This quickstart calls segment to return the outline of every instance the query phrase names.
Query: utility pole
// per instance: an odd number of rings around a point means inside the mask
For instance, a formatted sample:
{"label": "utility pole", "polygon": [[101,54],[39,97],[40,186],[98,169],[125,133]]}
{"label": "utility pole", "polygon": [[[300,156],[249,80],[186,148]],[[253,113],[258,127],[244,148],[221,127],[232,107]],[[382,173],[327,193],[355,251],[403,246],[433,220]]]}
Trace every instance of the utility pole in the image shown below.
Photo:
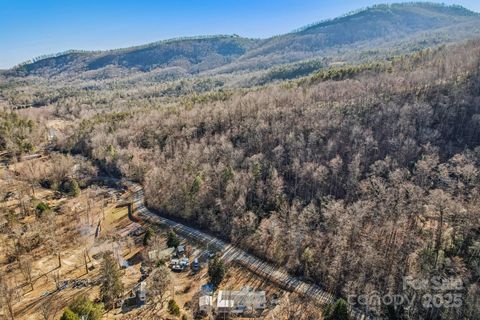
{"label": "utility pole", "polygon": [[85,247],[84,250],[84,260],[85,268],[87,275],[89,272],[88,268],[87,255],[87,251]]}

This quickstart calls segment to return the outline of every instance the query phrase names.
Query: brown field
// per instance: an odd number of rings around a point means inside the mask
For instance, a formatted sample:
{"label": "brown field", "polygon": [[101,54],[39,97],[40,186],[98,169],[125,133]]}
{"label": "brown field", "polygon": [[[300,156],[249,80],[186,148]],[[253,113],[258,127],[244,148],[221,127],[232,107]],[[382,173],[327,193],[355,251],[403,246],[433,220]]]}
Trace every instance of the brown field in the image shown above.
{"label": "brown field", "polygon": [[[8,256],[12,249],[10,231],[2,233],[0,256],[1,270],[18,286],[17,295],[14,305],[15,319],[45,319],[46,315],[55,320],[60,317],[64,309],[76,296],[85,294],[95,301],[99,295],[99,284],[73,287],[74,281],[91,281],[99,278],[100,253],[111,250],[122,261],[129,261],[129,266],[122,270],[122,280],[125,290],[125,296],[132,294],[133,287],[139,283],[142,252],[144,248],[142,242],[143,235],[130,236],[130,232],[141,226],[128,218],[127,207],[117,208],[116,204],[123,199],[128,197],[130,193],[93,185],[87,187],[76,197],[65,196],[55,191],[38,186],[32,187],[18,176],[19,162],[1,170],[0,190],[14,193],[11,198],[0,203],[2,210],[1,219],[4,228],[32,228],[27,232],[50,232],[45,228],[42,218],[35,214],[35,204],[42,202],[48,204],[54,215],[55,233],[59,241],[61,266],[59,266],[58,257],[49,247],[50,242],[44,241],[27,254],[32,263],[32,278],[33,290],[22,272],[18,261],[8,262]],[[181,315],[186,315],[188,319],[192,318],[197,303],[201,285],[208,283],[207,262],[202,260],[202,269],[194,275],[190,270],[179,273],[171,272],[172,285],[166,297],[167,301],[173,298],[178,304],[181,310]],[[230,265],[224,280],[219,289],[238,290],[246,286],[256,290],[265,290],[269,299],[275,293],[282,296],[283,292],[263,279],[236,265]],[[153,308],[148,305],[125,312],[119,307],[104,314],[104,319],[175,319],[169,314],[165,303],[163,308]],[[184,243],[191,247],[191,260],[205,249],[195,243],[182,239]],[[157,232],[162,238],[161,248],[167,248],[165,234],[167,230],[156,227]],[[68,286],[62,290],[56,290],[56,282],[68,281]],[[30,198],[24,214],[21,203],[23,198]],[[96,236],[97,225],[101,226],[99,234]],[[268,313],[267,309],[260,317],[264,318]],[[16,222],[8,222],[14,215]],[[30,161],[47,161],[43,158]]]}

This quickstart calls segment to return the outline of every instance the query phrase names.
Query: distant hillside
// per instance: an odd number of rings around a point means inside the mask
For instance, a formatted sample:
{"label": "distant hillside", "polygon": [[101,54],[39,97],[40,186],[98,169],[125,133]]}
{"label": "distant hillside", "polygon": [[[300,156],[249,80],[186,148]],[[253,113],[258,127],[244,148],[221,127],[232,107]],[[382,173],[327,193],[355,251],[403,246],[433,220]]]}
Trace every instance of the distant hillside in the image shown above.
{"label": "distant hillside", "polygon": [[207,37],[190,38],[164,41],[143,46],[100,52],[69,52],[22,65],[18,70],[27,74],[49,74],[67,71],[86,71],[99,69],[111,65],[145,71],[149,71],[155,68],[170,67],[181,67],[190,73],[194,73],[226,64],[243,55],[252,45],[256,41],[233,36],[213,36]]}
{"label": "distant hillside", "polygon": [[263,61],[265,66],[296,61],[317,56],[333,56],[342,50],[362,49],[362,45],[366,43],[370,50],[380,47],[395,48],[401,43],[408,41],[412,42],[411,47],[417,49],[419,42],[426,46],[439,39],[443,42],[456,41],[476,37],[480,28],[480,16],[476,13],[459,6],[449,6],[427,3],[411,3],[407,4],[379,5],[335,19],[311,25],[295,32],[265,40],[263,44],[255,49],[250,51],[240,58],[240,63],[245,66],[250,65],[249,61]]}
{"label": "distant hillside", "polygon": [[362,10],[334,19],[310,25],[291,33],[266,39],[248,39],[236,36],[216,36],[169,40],[138,47],[100,52],[70,52],[24,64],[10,72],[10,74],[51,76],[58,75],[77,75],[82,72],[98,70],[108,67],[145,72],[157,69],[174,68],[179,76],[197,74],[207,71],[211,73],[226,73],[234,71],[249,71],[269,68],[275,66],[315,58],[327,58],[334,60],[358,61],[385,55],[403,53],[420,49],[441,43],[450,43],[475,38],[480,33],[480,15],[459,6],[450,6],[428,3],[407,3],[405,4],[379,5]]}

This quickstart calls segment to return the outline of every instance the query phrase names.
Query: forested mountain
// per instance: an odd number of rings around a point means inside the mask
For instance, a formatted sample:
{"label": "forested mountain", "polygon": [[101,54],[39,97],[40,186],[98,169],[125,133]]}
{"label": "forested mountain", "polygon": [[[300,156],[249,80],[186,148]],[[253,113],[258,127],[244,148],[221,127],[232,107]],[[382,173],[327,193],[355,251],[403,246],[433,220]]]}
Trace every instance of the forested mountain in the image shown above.
{"label": "forested mountain", "polygon": [[[413,48],[417,48],[440,41],[451,41],[474,36],[480,29],[480,17],[475,13],[461,7],[424,3],[408,3],[406,4],[380,5],[346,15],[346,16],[308,26],[296,32],[268,39],[260,46],[248,52],[238,60],[245,64],[244,60],[258,60],[267,65],[289,62],[319,56],[327,56],[341,60],[341,56],[338,51],[345,51],[343,55],[353,55],[352,49],[363,51],[365,55],[375,56],[372,51],[399,48],[399,43],[408,43]],[[359,60],[361,56],[353,56],[349,58]],[[368,43],[368,49],[362,47],[364,43]]]}
{"label": "forested mountain", "polygon": [[425,3],[409,3],[405,4],[380,5],[355,12],[339,18],[318,23],[288,34],[265,39],[247,39],[236,36],[216,36],[169,40],[138,47],[100,52],[69,52],[23,64],[10,73],[17,75],[65,75],[76,76],[80,73],[112,67],[119,69],[106,77],[118,76],[122,70],[148,71],[173,68],[174,78],[205,72],[209,74],[228,73],[235,71],[252,71],[307,59],[322,58],[326,64],[341,61],[355,62],[378,58],[383,58],[424,48],[435,44],[455,42],[475,37],[480,30],[480,16],[462,7]]}
{"label": "forested mountain", "polygon": [[379,64],[377,68],[338,70],[313,75],[296,82],[284,83],[250,91],[196,93],[173,100],[150,96],[146,91],[107,90],[85,95],[80,93],[55,104],[55,116],[76,122],[58,142],[57,147],[66,152],[81,153],[98,163],[105,172],[142,182],[149,208],[215,234],[297,274],[324,285],[327,290],[339,296],[384,295],[392,292],[409,296],[424,294],[404,288],[403,278],[428,279],[433,276],[460,278],[464,287],[461,292],[462,304],[459,308],[422,307],[420,299],[414,300],[408,310],[372,303],[357,306],[366,312],[392,319],[479,319],[479,307],[480,191],[480,42],[473,41],[463,45],[424,50],[413,55],[400,57],[386,65]]}
{"label": "forested mountain", "polygon": [[[48,150],[87,157],[103,175],[123,178],[142,184],[147,206],[160,214],[201,229],[320,286],[336,297],[350,298],[349,303],[366,314],[383,319],[480,319],[480,38],[480,16],[461,7],[419,3],[378,6],[309,26],[291,33],[267,39],[246,39],[232,35],[167,41],[139,47],[103,52],[72,52],[27,64],[0,76],[0,151],[14,159],[48,142]],[[453,307],[447,295],[441,303],[426,305],[422,297],[433,292],[428,288],[405,287],[405,277],[427,282],[434,276],[461,280],[460,305]],[[381,297],[396,293],[412,299],[396,307],[373,298],[362,302],[357,297]],[[55,131],[54,137],[48,137],[47,121]],[[10,110],[18,106],[27,108],[16,113]],[[256,86],[243,86],[243,80]]]}
{"label": "forested mountain", "polygon": [[39,60],[22,66],[20,71],[28,73],[49,74],[56,72],[86,71],[99,69],[111,65],[127,68],[131,68],[143,71],[148,71],[155,68],[180,67],[189,73],[194,73],[226,64],[245,53],[256,41],[233,36],[212,36],[186,39],[170,40],[138,47],[101,52],[71,52]]}

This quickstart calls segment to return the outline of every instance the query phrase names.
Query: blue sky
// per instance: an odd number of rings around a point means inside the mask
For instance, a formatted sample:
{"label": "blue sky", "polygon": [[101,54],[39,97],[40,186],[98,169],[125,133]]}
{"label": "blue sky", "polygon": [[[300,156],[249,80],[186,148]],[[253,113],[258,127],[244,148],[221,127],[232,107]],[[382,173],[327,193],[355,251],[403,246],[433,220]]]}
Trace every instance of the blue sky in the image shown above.
{"label": "blue sky", "polygon": [[[222,34],[237,34],[247,37],[266,37],[287,32],[307,24],[327,18],[332,18],[350,11],[374,4],[400,1],[342,0],[185,0],[181,1],[123,0],[0,0],[0,68],[7,68],[36,56],[73,49],[98,50],[132,46],[169,38],[183,36]],[[480,13],[480,0],[443,1],[443,2],[460,4]]]}

